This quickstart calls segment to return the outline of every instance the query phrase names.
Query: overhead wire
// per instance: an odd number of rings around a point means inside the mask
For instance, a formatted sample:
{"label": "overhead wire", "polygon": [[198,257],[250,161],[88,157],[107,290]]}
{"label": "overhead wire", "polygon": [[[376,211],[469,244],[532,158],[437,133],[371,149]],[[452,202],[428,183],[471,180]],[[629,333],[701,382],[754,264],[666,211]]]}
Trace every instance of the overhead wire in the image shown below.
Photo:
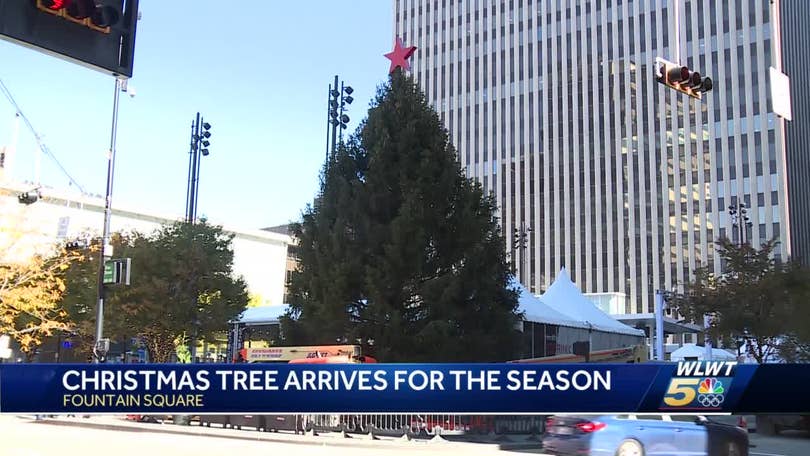
{"label": "overhead wire", "polygon": [[76,188],[84,195],[89,195],[80,184],[76,181],[59,161],[44,142],[42,138],[29,120],[25,115],[8,88],[0,77],[0,90],[14,108],[17,114],[23,121],[33,135],[41,151],[51,158],[61,171]]}

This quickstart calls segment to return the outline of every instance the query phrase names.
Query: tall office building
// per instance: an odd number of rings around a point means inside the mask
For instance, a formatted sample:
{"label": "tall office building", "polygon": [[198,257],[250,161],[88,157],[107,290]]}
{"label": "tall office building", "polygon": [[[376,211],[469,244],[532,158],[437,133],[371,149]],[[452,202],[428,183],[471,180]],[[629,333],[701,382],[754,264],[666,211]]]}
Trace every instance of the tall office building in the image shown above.
{"label": "tall office building", "polygon": [[[456,147],[463,167],[496,197],[507,244],[523,283],[539,294],[563,266],[585,293],[604,293],[621,299],[620,313],[650,312],[656,288],[669,290],[688,281],[694,268],[704,264],[719,272],[721,265],[712,243],[720,236],[739,237],[728,211],[730,204],[745,203],[751,225],[745,234],[755,245],[774,236],[781,241],[778,254],[810,256],[810,190],[807,58],[799,51],[810,42],[810,4],[804,0],[782,0],[783,26],[774,23],[771,0],[393,0],[395,34],[407,45],[417,46],[411,72],[443,120]],[[679,49],[681,63],[714,79],[714,90],[697,101],[655,82],[655,57],[676,60]],[[792,80],[794,121],[785,127],[772,108],[769,67],[781,65]],[[676,43],[674,4],[680,10],[680,47]],[[526,233],[525,249],[517,241]]]}

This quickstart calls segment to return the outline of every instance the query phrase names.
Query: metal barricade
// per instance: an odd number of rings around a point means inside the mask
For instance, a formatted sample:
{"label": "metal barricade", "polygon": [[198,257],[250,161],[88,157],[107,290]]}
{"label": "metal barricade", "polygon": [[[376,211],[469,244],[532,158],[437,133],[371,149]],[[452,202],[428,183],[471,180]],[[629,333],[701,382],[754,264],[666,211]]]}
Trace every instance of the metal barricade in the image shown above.
{"label": "metal barricade", "polygon": [[401,436],[406,433],[423,437],[439,435],[456,436],[494,433],[498,435],[515,434],[540,434],[544,432],[546,416],[517,415],[499,416],[477,415],[425,414],[310,414],[300,416],[301,430],[344,432],[356,434],[366,434],[372,431],[381,435]]}
{"label": "metal barricade", "polygon": [[536,416],[514,415],[512,416],[497,416],[495,419],[494,430],[496,434],[540,434],[544,432],[546,416]]}
{"label": "metal barricade", "polygon": [[425,415],[412,415],[410,428],[413,433],[419,435],[462,435],[470,429],[469,422],[465,424],[463,415],[433,414],[427,414]]}
{"label": "metal barricade", "polygon": [[309,414],[305,415],[301,415],[301,422],[303,430],[307,431],[311,430],[322,431],[338,431],[342,430],[341,421],[341,415],[327,414]]}

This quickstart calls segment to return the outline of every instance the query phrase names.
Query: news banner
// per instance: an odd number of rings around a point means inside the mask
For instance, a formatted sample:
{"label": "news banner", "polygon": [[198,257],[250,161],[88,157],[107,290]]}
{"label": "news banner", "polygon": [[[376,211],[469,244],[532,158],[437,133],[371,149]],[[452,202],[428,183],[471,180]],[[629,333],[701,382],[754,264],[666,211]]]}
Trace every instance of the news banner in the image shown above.
{"label": "news banner", "polygon": [[657,364],[545,364],[541,366],[521,364],[347,364],[343,365],[227,364],[0,364],[0,413],[143,413],[211,414],[226,413],[414,413],[497,414],[610,413],[810,413],[810,369],[805,365],[761,365],[695,361]]}

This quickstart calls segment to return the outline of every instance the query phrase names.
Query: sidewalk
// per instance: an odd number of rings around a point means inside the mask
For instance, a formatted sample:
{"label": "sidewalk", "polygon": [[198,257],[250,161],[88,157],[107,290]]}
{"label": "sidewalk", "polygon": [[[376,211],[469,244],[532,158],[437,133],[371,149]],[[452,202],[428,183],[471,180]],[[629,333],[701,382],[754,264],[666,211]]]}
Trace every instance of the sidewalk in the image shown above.
{"label": "sidewalk", "polygon": [[469,452],[484,451],[488,452],[500,450],[507,451],[515,451],[529,449],[538,449],[542,446],[539,441],[529,439],[529,436],[512,436],[497,440],[479,436],[473,441],[450,440],[440,437],[425,439],[416,439],[406,440],[402,438],[379,436],[372,440],[369,436],[360,434],[349,434],[348,438],[337,432],[326,432],[315,435],[297,435],[292,432],[263,432],[251,429],[238,430],[226,428],[200,426],[196,421],[188,426],[169,424],[142,423],[126,420],[124,416],[98,415],[83,419],[80,415],[76,417],[59,416],[35,421],[35,416],[19,416],[18,418],[43,426],[70,426],[108,430],[214,437],[232,439],[308,445],[320,445],[417,450],[428,450],[433,451],[439,448]]}

